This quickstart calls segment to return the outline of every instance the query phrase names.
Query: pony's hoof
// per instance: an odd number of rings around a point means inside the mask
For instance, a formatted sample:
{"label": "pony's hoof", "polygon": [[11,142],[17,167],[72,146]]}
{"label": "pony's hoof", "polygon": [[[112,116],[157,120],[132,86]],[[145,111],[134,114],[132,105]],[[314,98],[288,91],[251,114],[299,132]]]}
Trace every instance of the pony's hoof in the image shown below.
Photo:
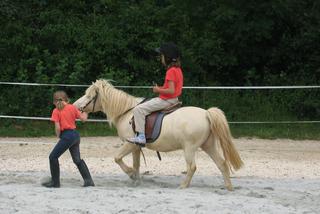
{"label": "pony's hoof", "polygon": [[189,187],[189,185],[183,184],[182,183],[179,187],[179,189],[185,189]]}
{"label": "pony's hoof", "polygon": [[130,180],[131,178],[134,182],[135,181],[140,179],[140,176],[138,174],[134,173],[130,175],[129,174]]}
{"label": "pony's hoof", "polygon": [[233,186],[229,185],[231,186],[226,186],[226,189],[229,191],[233,191],[234,190]]}
{"label": "pony's hoof", "polygon": [[132,187],[137,187],[141,185],[141,180],[140,179],[138,180],[133,180],[130,185]]}

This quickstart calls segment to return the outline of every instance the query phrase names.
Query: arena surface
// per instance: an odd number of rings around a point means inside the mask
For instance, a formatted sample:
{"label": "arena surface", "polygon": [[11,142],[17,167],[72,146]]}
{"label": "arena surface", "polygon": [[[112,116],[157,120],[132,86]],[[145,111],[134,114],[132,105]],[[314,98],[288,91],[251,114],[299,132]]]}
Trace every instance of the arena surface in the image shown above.
{"label": "arena surface", "polygon": [[[49,175],[48,155],[56,142],[56,138],[0,138],[0,214],[16,213],[119,213],[232,213],[320,213],[320,141],[265,140],[257,139],[234,139],[235,143],[245,164],[244,168],[232,174],[232,180],[235,190],[229,193],[224,187],[222,177],[216,166],[206,154],[199,150],[196,157],[197,169],[192,181],[190,188],[181,190],[177,188],[185,175],[186,167],[182,151],[167,153],[161,153],[163,161],[159,161],[155,152],[144,149],[147,165],[141,160],[141,166],[142,180],[140,184],[132,182],[122,171],[112,158],[115,152],[123,143],[117,137],[92,137],[82,138],[81,147],[82,158],[86,161],[97,187],[83,188],[81,177],[67,151],[60,159],[61,179],[62,187],[58,189],[50,189],[40,186],[41,181]],[[124,161],[131,163],[131,156],[127,156]]]}

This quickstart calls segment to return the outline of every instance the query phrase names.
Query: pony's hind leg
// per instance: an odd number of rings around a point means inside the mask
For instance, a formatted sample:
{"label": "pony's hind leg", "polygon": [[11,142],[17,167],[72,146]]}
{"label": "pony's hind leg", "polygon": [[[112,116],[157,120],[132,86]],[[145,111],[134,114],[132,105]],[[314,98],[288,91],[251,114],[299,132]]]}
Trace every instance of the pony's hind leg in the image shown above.
{"label": "pony's hind leg", "polygon": [[196,149],[192,148],[186,148],[184,151],[186,163],[187,165],[187,172],[185,180],[181,183],[180,188],[186,188],[190,186],[191,180],[196,170],[195,157],[195,155]]}
{"label": "pony's hind leg", "polygon": [[[131,179],[136,180],[140,178],[139,174],[140,160],[140,152],[139,148],[135,145],[129,143],[125,143],[118,151],[116,155],[115,156],[115,161],[120,167]],[[124,157],[132,152],[133,158],[133,168],[132,168],[128,166],[124,163],[123,158]]]}
{"label": "pony's hind leg", "polygon": [[225,161],[221,156],[218,151],[217,145],[213,136],[211,135],[208,139],[201,147],[211,158],[216,164],[223,176],[225,185],[228,190],[232,191],[233,189],[232,184],[230,178],[230,172],[228,167]]}

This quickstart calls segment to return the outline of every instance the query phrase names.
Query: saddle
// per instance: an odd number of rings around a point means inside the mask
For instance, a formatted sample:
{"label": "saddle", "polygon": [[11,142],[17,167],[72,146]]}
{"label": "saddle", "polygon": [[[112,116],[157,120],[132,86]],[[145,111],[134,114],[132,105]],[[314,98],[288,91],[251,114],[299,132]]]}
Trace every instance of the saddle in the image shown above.
{"label": "saddle", "polygon": [[[161,132],[162,123],[164,116],[169,114],[180,108],[182,106],[182,102],[178,102],[162,110],[156,111],[146,116],[145,131],[146,141],[147,143],[151,143],[155,141],[159,136]],[[132,117],[131,122],[132,128],[134,132],[136,132],[135,128],[135,124],[134,117]]]}

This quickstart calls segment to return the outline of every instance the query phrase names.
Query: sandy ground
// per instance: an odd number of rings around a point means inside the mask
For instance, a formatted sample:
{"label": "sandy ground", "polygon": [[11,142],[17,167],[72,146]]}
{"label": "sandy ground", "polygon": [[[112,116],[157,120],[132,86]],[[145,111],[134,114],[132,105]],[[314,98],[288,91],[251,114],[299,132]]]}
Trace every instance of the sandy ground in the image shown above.
{"label": "sandy ground", "polygon": [[[113,161],[113,156],[116,150],[121,146],[121,142],[115,137],[96,137],[92,138],[82,138],[81,147],[82,158],[87,162],[95,182],[95,187],[83,188],[80,175],[72,161],[69,153],[65,153],[60,159],[61,179],[62,187],[58,189],[43,188],[40,184],[41,180],[49,175],[48,155],[56,142],[56,138],[0,138],[0,213],[118,213],[307,213],[320,213],[320,141],[265,140],[255,139],[234,139],[235,143],[246,166],[232,174],[232,180],[235,190],[231,192],[225,190],[222,177],[216,166],[206,154],[199,150],[196,160],[197,164],[197,170],[193,178],[190,188],[181,190],[177,188],[185,175],[185,162],[181,151],[166,153],[161,153],[163,161],[159,161],[155,152],[144,149],[147,164],[141,161],[142,180],[140,184],[135,183],[129,179]],[[131,155],[124,159],[128,164],[132,162]]]}

